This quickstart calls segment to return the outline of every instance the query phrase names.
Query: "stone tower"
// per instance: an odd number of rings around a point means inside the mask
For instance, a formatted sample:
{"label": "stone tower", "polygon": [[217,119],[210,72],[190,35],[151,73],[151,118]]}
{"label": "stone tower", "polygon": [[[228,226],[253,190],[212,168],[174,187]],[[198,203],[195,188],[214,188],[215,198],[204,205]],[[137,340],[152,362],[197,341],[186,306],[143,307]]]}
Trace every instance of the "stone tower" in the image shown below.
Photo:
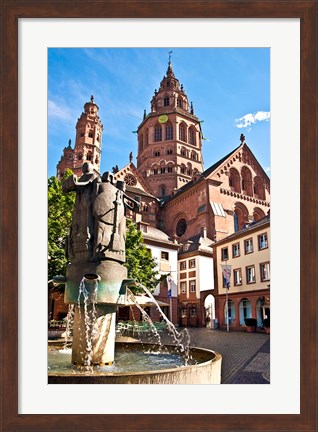
{"label": "stone tower", "polygon": [[202,137],[200,121],[194,114],[193,103],[189,104],[187,95],[175,76],[169,59],[167,71],[160,84],[159,91],[155,90],[151,103],[151,111],[148,115],[144,111],[144,118],[138,129],[138,146],[137,167],[142,176],[145,177],[155,196],[162,198],[173,195],[176,190],[183,186],[197,175],[203,171],[202,148]]}
{"label": "stone tower", "polygon": [[98,114],[99,108],[94,101],[94,97],[91,96],[90,101],[84,104],[84,110],[78,120],[76,126],[76,136],[74,149],[72,149],[69,140],[69,146],[64,149],[63,155],[57,166],[57,177],[61,179],[66,168],[70,168],[79,178],[82,174],[82,167],[83,163],[88,161],[92,163],[94,171],[98,173],[100,172],[100,164],[103,126]]}

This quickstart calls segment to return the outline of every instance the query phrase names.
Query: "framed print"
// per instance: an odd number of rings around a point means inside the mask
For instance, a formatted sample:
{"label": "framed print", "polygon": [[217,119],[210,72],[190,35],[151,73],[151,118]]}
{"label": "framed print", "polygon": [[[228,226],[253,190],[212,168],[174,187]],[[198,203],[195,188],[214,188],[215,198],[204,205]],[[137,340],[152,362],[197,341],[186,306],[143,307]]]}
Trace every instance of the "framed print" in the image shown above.
{"label": "framed print", "polygon": [[[316,252],[317,242],[317,69],[317,6],[316,1],[243,2],[211,1],[184,2],[142,1],[40,2],[4,0],[2,5],[1,166],[1,317],[2,321],[1,372],[2,429],[6,431],[99,430],[119,431],[238,430],[316,430],[317,380],[316,364],[317,324],[316,318],[317,288]],[[46,337],[43,321],[46,311],[43,278],[47,270],[45,236],[47,216],[46,198],[47,158],[47,49],[54,47],[165,47],[209,47],[264,46],[271,49],[271,159],[273,188],[272,192],[273,244],[271,268],[273,299],[273,348],[271,352],[271,384],[267,386],[208,386],[196,385],[190,388],[179,386],[94,386],[48,385],[43,341]],[[249,398],[257,402],[253,408],[246,403]]]}

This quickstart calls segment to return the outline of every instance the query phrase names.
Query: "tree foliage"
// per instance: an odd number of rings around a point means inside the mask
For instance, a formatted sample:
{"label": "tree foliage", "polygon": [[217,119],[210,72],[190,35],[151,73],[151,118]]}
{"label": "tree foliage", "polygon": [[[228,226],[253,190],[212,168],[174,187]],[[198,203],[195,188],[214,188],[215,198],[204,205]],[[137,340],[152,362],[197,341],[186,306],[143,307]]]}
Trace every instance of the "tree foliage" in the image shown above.
{"label": "tree foliage", "polygon": [[[127,219],[126,244],[126,261],[125,265],[128,270],[128,277],[146,286],[152,293],[159,282],[159,273],[156,268],[157,264],[150,251],[146,247],[143,241],[142,234],[131,220]],[[142,289],[136,288],[131,290],[135,293],[143,292]]]}
{"label": "tree foliage", "polygon": [[[62,182],[53,176],[48,179],[48,276],[49,280],[56,275],[65,275],[67,262],[65,255],[65,245],[66,239],[69,234],[72,220],[72,216],[75,200],[75,193],[70,193],[64,194],[62,190]],[[64,180],[74,173],[70,169],[66,169],[63,178]]]}

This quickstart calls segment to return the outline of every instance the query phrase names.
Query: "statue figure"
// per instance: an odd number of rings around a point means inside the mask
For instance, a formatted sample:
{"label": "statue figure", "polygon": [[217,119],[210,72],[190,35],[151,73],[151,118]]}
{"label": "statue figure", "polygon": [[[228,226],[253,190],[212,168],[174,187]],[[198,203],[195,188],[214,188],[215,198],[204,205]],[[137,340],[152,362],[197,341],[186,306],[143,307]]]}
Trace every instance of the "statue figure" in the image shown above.
{"label": "statue figure", "polygon": [[92,215],[92,205],[94,190],[98,181],[100,181],[96,173],[94,173],[93,165],[89,162],[85,162],[82,167],[83,174],[78,180],[76,174],[63,181],[62,186],[63,192],[76,191],[76,197],[71,228],[69,237],[67,242],[66,257],[71,260],[78,259],[89,259],[93,251],[94,237],[94,223]]}
{"label": "statue figure", "polygon": [[131,152],[130,151],[129,158],[130,164],[133,160],[133,153]]}
{"label": "statue figure", "polygon": [[125,183],[118,180],[115,186],[113,174],[105,172],[102,177],[102,181],[98,186],[96,195],[93,206],[93,214],[95,221],[95,243],[93,260],[113,259],[120,262],[125,262],[125,249],[126,229],[125,206],[134,211],[139,211],[139,203],[128,197],[125,193]]}

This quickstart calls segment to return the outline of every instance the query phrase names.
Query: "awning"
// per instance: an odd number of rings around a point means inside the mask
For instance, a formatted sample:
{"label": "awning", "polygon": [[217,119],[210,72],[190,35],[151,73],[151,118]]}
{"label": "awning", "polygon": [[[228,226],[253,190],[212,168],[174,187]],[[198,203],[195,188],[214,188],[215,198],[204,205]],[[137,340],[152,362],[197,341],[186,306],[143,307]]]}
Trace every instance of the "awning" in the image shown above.
{"label": "awning", "polygon": [[[136,301],[140,306],[151,307],[155,307],[157,306],[155,302],[149,297],[144,295],[135,295],[134,298]],[[120,300],[116,303],[121,307],[131,306],[135,305],[134,301],[133,301],[125,296],[120,296]],[[159,306],[169,306],[169,304],[158,300],[156,300]]]}
{"label": "awning", "polygon": [[219,216],[226,217],[226,214],[221,204],[216,202],[210,202],[211,207],[214,214],[215,215]]}

